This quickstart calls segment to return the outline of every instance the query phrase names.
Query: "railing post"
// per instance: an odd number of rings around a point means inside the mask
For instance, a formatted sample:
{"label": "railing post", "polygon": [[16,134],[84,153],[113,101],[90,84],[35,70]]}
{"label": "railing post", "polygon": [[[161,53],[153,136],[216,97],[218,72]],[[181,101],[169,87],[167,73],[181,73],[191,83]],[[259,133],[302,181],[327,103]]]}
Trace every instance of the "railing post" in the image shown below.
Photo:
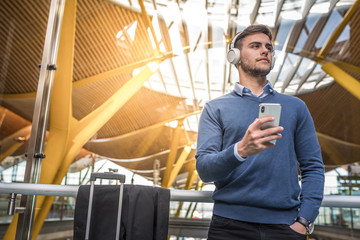
{"label": "railing post", "polygon": [[[40,70],[39,80],[36,97],[32,123],[32,128],[29,143],[24,181],[30,183],[37,183],[39,182],[42,159],[45,158],[43,153],[45,138],[46,128],[48,120],[49,107],[54,73],[57,68],[55,64],[56,63],[58,46],[60,32],[64,8],[65,0],[51,0],[48,21]],[[25,208],[24,213],[20,214],[18,220],[15,240],[31,239],[32,230],[35,213],[36,199],[36,195],[22,195],[20,205],[21,207]]]}

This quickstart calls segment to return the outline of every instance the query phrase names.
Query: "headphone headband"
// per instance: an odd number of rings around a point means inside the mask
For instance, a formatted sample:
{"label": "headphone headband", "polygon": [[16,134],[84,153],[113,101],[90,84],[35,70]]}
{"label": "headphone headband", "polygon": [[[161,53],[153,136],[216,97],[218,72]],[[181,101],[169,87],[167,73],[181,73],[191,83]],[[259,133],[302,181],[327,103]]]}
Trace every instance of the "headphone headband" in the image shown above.
{"label": "headphone headband", "polygon": [[238,38],[242,32],[243,31],[239,32],[233,37],[233,38],[229,46],[229,50],[235,48],[235,45]]}

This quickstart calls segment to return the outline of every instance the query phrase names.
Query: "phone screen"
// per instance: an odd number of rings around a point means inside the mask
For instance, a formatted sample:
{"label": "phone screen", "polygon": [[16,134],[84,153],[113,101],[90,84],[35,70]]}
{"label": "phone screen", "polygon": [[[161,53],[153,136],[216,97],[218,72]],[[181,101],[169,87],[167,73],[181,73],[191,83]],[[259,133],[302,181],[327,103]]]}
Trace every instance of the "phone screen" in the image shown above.
{"label": "phone screen", "polygon": [[[275,103],[261,103],[259,106],[259,118],[267,116],[272,116],[276,119],[275,120],[270,122],[264,123],[261,127],[261,129],[264,129],[272,127],[279,126],[280,119],[281,113],[281,104]],[[269,141],[275,144],[276,140]]]}

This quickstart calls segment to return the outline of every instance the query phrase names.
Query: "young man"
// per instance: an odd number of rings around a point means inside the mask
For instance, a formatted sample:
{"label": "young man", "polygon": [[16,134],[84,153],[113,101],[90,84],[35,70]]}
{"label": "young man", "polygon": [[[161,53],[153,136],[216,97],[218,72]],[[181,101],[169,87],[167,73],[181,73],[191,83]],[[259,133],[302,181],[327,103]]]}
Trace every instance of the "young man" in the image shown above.
{"label": "young man", "polygon": [[[208,236],[208,240],[240,240],[273,240],[306,239],[310,233],[323,197],[324,177],[324,169],[321,156],[321,152],[311,116],[304,102],[295,97],[280,94],[273,89],[266,78],[272,67],[274,56],[271,31],[265,25],[252,25],[236,35],[230,47],[228,58],[238,69],[240,82],[236,84],[234,91],[226,95],[208,102],[204,107],[201,117],[199,127],[196,158],[197,170],[201,179],[206,182],[214,182],[216,189],[213,194],[214,204],[213,215]],[[259,103],[278,103],[282,105],[281,113],[280,126],[262,130],[261,125],[274,120],[272,116],[258,118]],[[298,165],[301,173],[301,187],[298,176]],[[275,144],[269,142],[276,139]]]}

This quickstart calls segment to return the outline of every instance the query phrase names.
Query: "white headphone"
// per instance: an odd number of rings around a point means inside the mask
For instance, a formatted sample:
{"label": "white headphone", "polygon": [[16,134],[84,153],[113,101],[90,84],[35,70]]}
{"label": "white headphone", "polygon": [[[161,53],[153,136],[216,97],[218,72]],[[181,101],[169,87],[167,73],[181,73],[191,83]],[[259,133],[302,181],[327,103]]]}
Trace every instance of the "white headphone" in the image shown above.
{"label": "white headphone", "polygon": [[[229,49],[227,53],[227,59],[230,63],[235,65],[240,61],[241,53],[239,49],[235,47],[235,44],[238,38],[242,32],[238,32],[234,37],[231,42],[229,46]],[[271,52],[272,56],[271,68],[272,70],[275,64],[275,52],[274,50]]]}

